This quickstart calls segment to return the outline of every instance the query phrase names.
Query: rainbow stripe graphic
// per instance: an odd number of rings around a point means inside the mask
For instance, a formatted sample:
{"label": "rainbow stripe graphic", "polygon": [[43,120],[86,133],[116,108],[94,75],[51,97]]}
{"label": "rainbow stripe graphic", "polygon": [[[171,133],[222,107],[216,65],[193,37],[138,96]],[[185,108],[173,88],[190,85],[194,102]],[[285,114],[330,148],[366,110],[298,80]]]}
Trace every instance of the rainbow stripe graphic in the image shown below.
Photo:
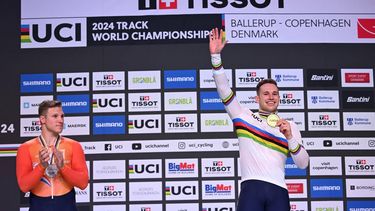
{"label": "rainbow stripe graphic", "polygon": [[28,24],[21,24],[21,34],[20,39],[21,37],[21,43],[31,43],[30,34],[30,25]]}

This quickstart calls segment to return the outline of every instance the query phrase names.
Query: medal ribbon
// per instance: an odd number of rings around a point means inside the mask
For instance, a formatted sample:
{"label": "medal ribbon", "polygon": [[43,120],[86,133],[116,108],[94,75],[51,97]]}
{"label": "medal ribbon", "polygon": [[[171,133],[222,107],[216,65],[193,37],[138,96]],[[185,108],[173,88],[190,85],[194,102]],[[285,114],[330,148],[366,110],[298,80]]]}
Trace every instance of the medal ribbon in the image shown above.
{"label": "medal ribbon", "polygon": [[[41,134],[39,137],[40,143],[41,141],[42,146],[46,148],[47,147],[47,143],[46,142],[42,136]],[[60,143],[60,136],[59,134],[55,141],[55,145],[54,143],[56,149],[57,149]],[[54,154],[52,153],[50,157],[50,159],[48,163],[49,165],[52,164],[53,160],[53,158]]]}

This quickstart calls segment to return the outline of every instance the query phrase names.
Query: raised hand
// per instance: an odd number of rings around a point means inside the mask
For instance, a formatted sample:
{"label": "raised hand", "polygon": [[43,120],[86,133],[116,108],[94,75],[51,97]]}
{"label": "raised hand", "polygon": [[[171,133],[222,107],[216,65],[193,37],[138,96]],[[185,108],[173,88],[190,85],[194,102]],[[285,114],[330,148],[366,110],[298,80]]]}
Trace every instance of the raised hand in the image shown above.
{"label": "raised hand", "polygon": [[59,169],[63,167],[64,165],[64,159],[62,151],[60,151],[53,146],[53,150],[54,158],[55,163],[58,168]]}
{"label": "raised hand", "polygon": [[221,29],[220,28],[220,33],[218,29],[219,28],[214,28],[216,29],[212,29],[210,34],[209,41],[209,46],[210,54],[220,54],[222,50],[225,46],[227,42],[225,39],[224,35],[224,31]]}
{"label": "raised hand", "polygon": [[50,157],[49,153],[48,148],[43,148],[45,147],[41,148],[39,152],[39,156],[40,164],[45,168],[50,164],[48,163],[50,158]]}
{"label": "raised hand", "polygon": [[288,141],[290,139],[294,136],[292,136],[291,127],[289,122],[283,119],[281,119],[276,123],[276,127],[277,126],[279,127],[279,131],[285,136]]}

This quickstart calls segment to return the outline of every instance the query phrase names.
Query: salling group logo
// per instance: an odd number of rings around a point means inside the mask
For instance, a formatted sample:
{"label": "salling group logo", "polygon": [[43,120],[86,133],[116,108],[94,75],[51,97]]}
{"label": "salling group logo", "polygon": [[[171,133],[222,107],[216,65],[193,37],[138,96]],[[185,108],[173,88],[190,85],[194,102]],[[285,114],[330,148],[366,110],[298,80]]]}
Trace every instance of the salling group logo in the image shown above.
{"label": "salling group logo", "polygon": [[86,46],[86,18],[72,18],[70,19],[34,19],[22,20],[21,27],[21,33],[20,37],[21,43],[21,48],[36,48],[59,47],[82,47]]}
{"label": "salling group logo", "polygon": [[124,72],[94,72],[93,75],[93,79],[92,83],[93,87],[93,90],[123,90],[125,89],[124,80]]}

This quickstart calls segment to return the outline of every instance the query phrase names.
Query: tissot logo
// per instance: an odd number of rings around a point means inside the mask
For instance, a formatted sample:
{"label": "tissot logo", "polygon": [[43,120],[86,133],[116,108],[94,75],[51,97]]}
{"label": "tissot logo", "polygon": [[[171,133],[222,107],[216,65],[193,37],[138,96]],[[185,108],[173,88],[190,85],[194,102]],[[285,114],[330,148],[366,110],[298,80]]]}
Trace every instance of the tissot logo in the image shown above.
{"label": "tissot logo", "polygon": [[177,9],[177,0],[138,0],[139,10],[143,10],[158,9]]}

